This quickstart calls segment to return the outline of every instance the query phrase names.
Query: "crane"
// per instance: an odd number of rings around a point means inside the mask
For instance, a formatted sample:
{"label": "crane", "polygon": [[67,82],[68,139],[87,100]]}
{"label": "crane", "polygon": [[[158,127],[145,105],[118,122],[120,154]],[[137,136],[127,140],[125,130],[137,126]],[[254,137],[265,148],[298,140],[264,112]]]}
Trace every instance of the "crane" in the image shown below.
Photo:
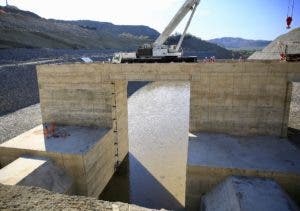
{"label": "crane", "polygon": [[[169,62],[196,62],[198,57],[183,57],[182,43],[192,20],[196,10],[201,0],[186,0],[186,1],[179,10],[164,30],[156,40],[151,44],[145,44],[139,48],[136,52],[128,53],[119,52],[114,54],[112,61],[112,63],[141,63],[164,62],[162,63]],[[170,45],[172,46],[165,45],[165,43],[169,37],[184,18],[191,10],[191,13],[183,32],[177,45]]]}

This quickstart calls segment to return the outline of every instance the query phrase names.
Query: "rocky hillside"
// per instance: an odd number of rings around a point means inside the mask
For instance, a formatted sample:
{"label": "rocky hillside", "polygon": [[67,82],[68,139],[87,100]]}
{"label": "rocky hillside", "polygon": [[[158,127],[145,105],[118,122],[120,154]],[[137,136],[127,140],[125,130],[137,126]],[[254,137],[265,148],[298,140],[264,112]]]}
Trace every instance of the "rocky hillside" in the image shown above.
{"label": "rocky hillside", "polygon": [[55,22],[65,23],[70,24],[77,25],[83,28],[94,30],[101,30],[101,31],[109,33],[113,35],[130,35],[138,37],[150,38],[152,40],[156,39],[159,35],[159,32],[147,26],[139,25],[141,26],[129,25],[115,25],[111,23],[94,21],[86,20],[70,21],[52,20]]}
{"label": "rocky hillside", "polygon": [[272,41],[260,40],[251,40],[240,38],[226,37],[222,37],[224,38],[218,38],[209,40],[210,43],[213,43],[218,45],[227,49],[236,50],[260,50],[266,47]]}
{"label": "rocky hillside", "polygon": [[[110,27],[106,27],[106,30],[98,29],[97,27],[91,27],[83,21],[76,23],[44,19],[30,12],[23,11],[10,7],[0,7],[0,48],[45,48],[74,49],[135,49],[143,43],[151,41],[149,37],[159,33],[144,26],[136,26],[120,27],[119,33],[115,33],[117,26],[110,28],[113,30],[107,30]],[[147,28],[144,35],[133,33],[135,28],[142,29]],[[150,36],[147,35],[148,32]]]}
{"label": "rocky hillside", "polygon": [[[0,7],[0,49],[15,48],[38,48],[61,49],[92,49],[105,50],[109,49],[127,51],[135,50],[141,45],[145,43],[151,43],[159,36],[159,32],[147,26],[116,25],[109,23],[85,20],[73,21],[66,21],[49,19],[45,19],[31,12],[23,11],[13,7]],[[183,43],[183,48],[185,51],[186,55],[196,55],[200,58],[215,56],[220,59],[224,59],[233,58],[236,54],[217,45],[204,41],[199,38],[192,36],[187,36]],[[176,44],[179,39],[179,35],[171,37],[167,43]]]}

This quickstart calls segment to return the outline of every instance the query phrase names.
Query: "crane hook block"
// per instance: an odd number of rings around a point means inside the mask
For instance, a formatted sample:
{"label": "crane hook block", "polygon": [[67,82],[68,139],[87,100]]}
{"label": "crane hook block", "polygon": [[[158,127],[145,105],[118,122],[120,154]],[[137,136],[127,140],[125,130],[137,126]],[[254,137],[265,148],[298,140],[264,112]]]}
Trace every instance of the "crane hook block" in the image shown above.
{"label": "crane hook block", "polygon": [[288,16],[286,20],[287,28],[288,29],[292,28],[291,27],[292,20],[293,20],[291,16]]}

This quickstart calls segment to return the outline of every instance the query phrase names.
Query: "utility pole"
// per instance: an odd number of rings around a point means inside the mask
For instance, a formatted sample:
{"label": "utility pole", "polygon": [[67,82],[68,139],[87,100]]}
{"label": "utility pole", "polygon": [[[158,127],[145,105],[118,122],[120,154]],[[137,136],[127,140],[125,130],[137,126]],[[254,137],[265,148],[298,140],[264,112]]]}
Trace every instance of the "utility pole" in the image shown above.
{"label": "utility pole", "polygon": [[6,0],[6,6],[8,6],[8,0]]}

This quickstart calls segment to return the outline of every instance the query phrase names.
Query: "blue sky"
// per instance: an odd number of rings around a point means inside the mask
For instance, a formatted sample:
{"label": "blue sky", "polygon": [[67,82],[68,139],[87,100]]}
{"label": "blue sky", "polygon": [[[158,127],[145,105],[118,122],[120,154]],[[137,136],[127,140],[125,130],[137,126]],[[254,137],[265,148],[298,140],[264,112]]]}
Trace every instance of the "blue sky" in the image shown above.
{"label": "blue sky", "polygon": [[[259,39],[274,39],[279,35],[287,32],[285,25],[285,21],[287,14],[288,0],[204,0],[200,6],[198,13],[205,12],[208,13],[204,20],[200,20],[201,14],[198,14],[197,19],[190,30],[198,34],[202,35],[201,28],[205,29],[205,33],[210,34],[211,37],[229,36]],[[300,0],[295,0],[294,16],[293,27],[300,27]]]}
{"label": "blue sky", "polygon": [[[189,32],[203,39],[209,39],[228,36],[233,37],[240,37],[250,39],[263,39],[272,40],[282,34],[288,32],[285,28],[285,22],[289,0],[202,0],[195,15],[192,23],[189,29]],[[9,0],[9,3],[25,10],[29,10],[43,17],[70,20],[87,19],[101,21],[112,22],[116,24],[147,25],[161,32],[169,22],[185,0],[90,0],[74,1],[68,0]],[[300,0],[295,0],[293,28],[300,26]],[[182,24],[175,30],[178,32],[182,32],[186,18]],[[0,0],[0,5],[4,5],[6,0]]]}

